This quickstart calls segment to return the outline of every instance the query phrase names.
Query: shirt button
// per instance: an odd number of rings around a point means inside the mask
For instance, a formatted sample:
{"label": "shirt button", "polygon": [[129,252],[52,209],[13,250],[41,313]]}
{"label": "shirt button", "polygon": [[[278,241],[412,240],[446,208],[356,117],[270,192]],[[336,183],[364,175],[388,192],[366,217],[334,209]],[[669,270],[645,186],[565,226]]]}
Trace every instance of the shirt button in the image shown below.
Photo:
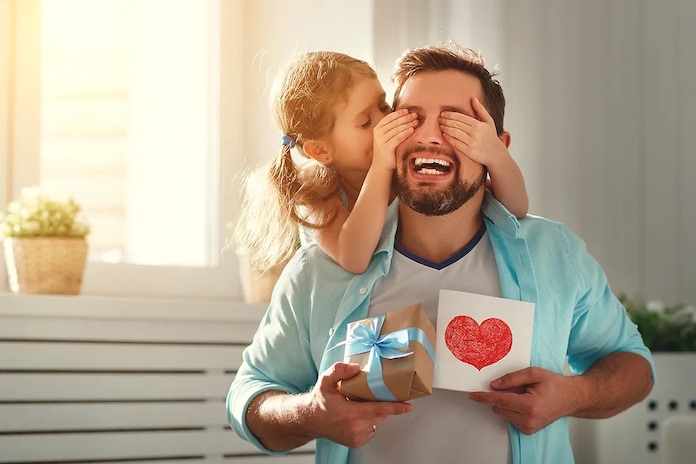
{"label": "shirt button", "polygon": [[362,295],[365,295],[367,293],[367,289],[366,287],[362,287],[359,289],[359,293]]}
{"label": "shirt button", "polygon": [[334,331],[333,327],[332,329],[331,327],[328,332],[329,333],[329,337],[331,337],[333,335]]}

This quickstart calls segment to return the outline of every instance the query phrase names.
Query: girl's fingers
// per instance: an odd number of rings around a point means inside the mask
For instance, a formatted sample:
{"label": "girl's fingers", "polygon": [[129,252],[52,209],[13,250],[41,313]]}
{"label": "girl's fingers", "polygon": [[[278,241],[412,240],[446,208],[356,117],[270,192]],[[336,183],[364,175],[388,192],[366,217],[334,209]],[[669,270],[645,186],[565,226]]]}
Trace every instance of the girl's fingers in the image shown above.
{"label": "girl's fingers", "polygon": [[393,137],[391,139],[395,144],[395,146],[397,146],[411,136],[415,130],[415,128],[413,127],[408,127],[403,131],[397,134]]}
{"label": "girl's fingers", "polygon": [[405,117],[409,115],[409,111],[406,109],[402,109],[397,111],[390,113],[384,116],[381,121],[377,125],[378,127],[387,125],[394,122],[400,118]]}
{"label": "girl's fingers", "polygon": [[391,113],[385,116],[377,125],[375,129],[376,131],[387,132],[393,128],[403,124],[407,124],[417,119],[417,113],[408,112],[408,109],[402,109],[397,112]]}
{"label": "girl's fingers", "polygon": [[376,137],[381,140],[385,143],[392,139],[398,135],[406,131],[410,131],[409,132],[417,126],[417,120],[414,119],[398,125],[391,128],[386,131],[382,134]]}
{"label": "girl's fingers", "polygon": [[403,123],[393,127],[389,129],[384,132],[375,134],[375,139],[380,143],[388,143],[396,137],[402,134],[408,134],[402,139],[404,140],[410,136],[413,132],[418,124],[418,121],[414,119],[414,120]]}
{"label": "girl's fingers", "polygon": [[469,156],[468,151],[469,153],[469,148],[467,144],[456,138],[443,132],[443,136],[450,146],[451,146],[456,150],[464,154],[465,156]]}
{"label": "girl's fingers", "polygon": [[440,115],[439,120],[440,124],[449,126],[454,127],[458,127],[464,130],[469,127],[472,127],[481,122],[475,118],[462,113],[450,111],[443,111]]}
{"label": "girl's fingers", "polygon": [[443,134],[452,138],[458,141],[467,146],[469,145],[471,138],[470,134],[466,132],[453,127],[441,126],[441,130]]}
{"label": "girl's fingers", "polygon": [[483,123],[495,127],[495,122],[486,109],[484,105],[480,102],[478,98],[474,97],[472,100],[472,106],[476,117],[470,116],[462,113],[450,111],[445,111],[440,114],[440,123],[449,126],[455,126],[459,125],[463,131],[465,127],[474,127],[478,124]]}
{"label": "girl's fingers", "polygon": [[475,96],[472,100],[472,106],[476,113],[479,119],[485,123],[495,125],[493,118],[490,115],[483,104],[478,100]]}

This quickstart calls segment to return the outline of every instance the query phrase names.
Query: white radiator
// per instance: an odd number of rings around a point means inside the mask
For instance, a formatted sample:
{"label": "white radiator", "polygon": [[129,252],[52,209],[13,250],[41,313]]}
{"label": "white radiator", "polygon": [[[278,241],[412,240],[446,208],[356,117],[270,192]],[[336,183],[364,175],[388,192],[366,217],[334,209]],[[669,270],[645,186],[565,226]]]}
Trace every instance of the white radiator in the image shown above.
{"label": "white radiator", "polygon": [[225,462],[252,464],[274,463],[305,464],[314,462],[313,443],[279,459],[260,454],[253,446],[238,438],[226,423],[224,398],[241,360],[242,349],[250,342],[265,308],[241,304],[119,300],[84,297],[28,297],[0,296],[0,463],[165,463],[179,464]]}
{"label": "white radiator", "polygon": [[[664,457],[675,452],[675,448],[669,449],[670,439],[665,436],[665,423],[672,419],[683,418],[689,420],[696,417],[696,353],[653,353],[657,372],[657,381],[652,391],[645,400],[637,404],[620,414],[611,418],[597,421],[576,419],[572,421],[576,429],[574,447],[578,464],[659,464],[666,462]],[[690,463],[696,463],[696,456],[690,456]],[[578,453],[583,453],[580,459]]]}

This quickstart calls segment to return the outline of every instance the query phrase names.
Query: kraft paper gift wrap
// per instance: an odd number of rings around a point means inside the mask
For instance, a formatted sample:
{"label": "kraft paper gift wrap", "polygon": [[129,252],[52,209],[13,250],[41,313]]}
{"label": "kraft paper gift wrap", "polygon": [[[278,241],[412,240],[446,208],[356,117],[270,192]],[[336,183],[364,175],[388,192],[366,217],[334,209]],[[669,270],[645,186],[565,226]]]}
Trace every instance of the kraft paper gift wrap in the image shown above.
{"label": "kraft paper gift wrap", "polygon": [[432,394],[432,389],[434,362],[435,330],[428,318],[421,304],[416,304],[378,316],[350,323],[348,327],[346,340],[344,362],[357,363],[363,369],[353,378],[341,381],[340,391],[351,400],[381,401],[407,401]]}

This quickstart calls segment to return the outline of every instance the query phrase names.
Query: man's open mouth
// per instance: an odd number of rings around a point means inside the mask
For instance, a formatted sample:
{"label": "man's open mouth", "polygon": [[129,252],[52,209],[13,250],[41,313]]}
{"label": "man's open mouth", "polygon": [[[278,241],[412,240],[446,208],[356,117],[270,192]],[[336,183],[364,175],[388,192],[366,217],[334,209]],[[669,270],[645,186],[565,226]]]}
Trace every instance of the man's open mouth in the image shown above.
{"label": "man's open mouth", "polygon": [[427,158],[419,158],[411,158],[411,165],[414,171],[419,174],[430,175],[444,175],[449,173],[452,168],[452,163],[443,159]]}

